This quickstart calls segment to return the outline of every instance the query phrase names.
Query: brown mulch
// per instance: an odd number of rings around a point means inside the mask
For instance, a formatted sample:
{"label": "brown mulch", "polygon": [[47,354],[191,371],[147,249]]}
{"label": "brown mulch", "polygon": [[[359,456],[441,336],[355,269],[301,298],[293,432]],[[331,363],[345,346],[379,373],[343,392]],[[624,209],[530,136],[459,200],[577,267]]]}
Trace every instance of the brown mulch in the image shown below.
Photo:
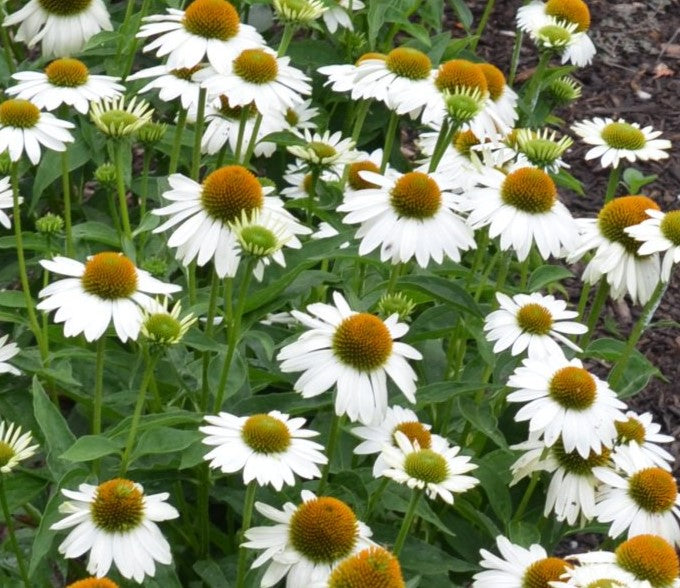
{"label": "brown mulch", "polygon": [[[572,106],[556,113],[565,120],[564,129],[577,120],[595,117],[618,117],[663,131],[663,136],[673,142],[670,157],[662,162],[640,163],[636,167],[646,175],[657,174],[659,179],[642,189],[665,210],[680,207],[680,53],[680,0],[648,0],[644,1],[588,0],[592,17],[591,37],[598,49],[593,64],[576,72],[575,76],[583,85],[583,98]],[[680,379],[680,329],[672,326],[648,330],[637,348],[659,368],[667,381],[655,379],[636,397],[627,399],[632,408],[640,412],[651,411],[666,432],[680,439],[680,395],[677,391],[677,383]],[[576,217],[594,217],[602,204],[609,172],[601,169],[598,163],[584,161],[586,146],[577,141],[565,158],[571,166],[570,172],[584,184],[585,198],[562,189],[562,199]],[[497,3],[478,50],[480,55],[507,72],[512,52],[514,17],[523,0],[501,1]],[[654,319],[680,322],[680,275],[677,271]],[[603,314],[614,320],[625,337],[640,311],[626,302],[609,304]],[[529,42],[525,42],[519,63],[518,78],[529,75],[537,60],[536,52]],[[486,4],[485,0],[477,0],[470,5],[477,20]],[[673,455],[680,456],[680,440],[672,448]],[[571,290],[578,298],[578,282],[574,281]]]}

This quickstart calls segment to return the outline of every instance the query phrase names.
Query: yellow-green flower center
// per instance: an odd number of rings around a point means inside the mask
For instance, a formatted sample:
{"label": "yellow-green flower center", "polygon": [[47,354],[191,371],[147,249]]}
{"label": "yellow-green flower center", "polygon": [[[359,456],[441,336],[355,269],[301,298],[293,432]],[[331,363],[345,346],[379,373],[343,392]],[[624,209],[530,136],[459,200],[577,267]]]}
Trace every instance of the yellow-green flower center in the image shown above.
{"label": "yellow-green flower center", "polygon": [[48,80],[52,85],[62,87],[77,87],[85,84],[89,77],[89,71],[86,65],[82,61],[72,58],[61,58],[51,62],[45,69]]}
{"label": "yellow-green flower center", "polygon": [[362,178],[359,172],[364,171],[368,171],[376,173],[380,173],[379,167],[371,161],[367,160],[353,163],[349,166],[348,182],[351,188],[355,190],[370,189],[377,188],[378,186]]}
{"label": "yellow-green flower center", "polygon": [[328,581],[328,588],[404,588],[405,586],[399,563],[396,557],[381,547],[370,547],[341,562],[333,571]]}
{"label": "yellow-green flower center", "polygon": [[408,476],[427,483],[438,484],[442,483],[448,477],[448,467],[445,458],[440,454],[430,449],[421,449],[408,454],[404,461],[404,470]]}
{"label": "yellow-green flower center", "polygon": [[99,118],[102,124],[106,127],[117,131],[124,132],[125,129],[129,129],[139,121],[139,117],[136,115],[126,110],[116,109],[103,111]]}
{"label": "yellow-green flower center", "polygon": [[18,128],[31,128],[35,126],[40,118],[40,110],[33,104],[27,100],[19,99],[10,99],[0,104],[0,125]]}
{"label": "yellow-green flower center", "polygon": [[111,300],[129,297],[137,290],[137,271],[133,263],[124,255],[113,252],[103,252],[93,256],[86,262],[84,272],[81,281],[84,290],[88,293],[103,299]]}
{"label": "yellow-green flower center", "polygon": [[3,467],[8,464],[10,460],[14,457],[16,453],[14,449],[8,444],[6,442],[0,441],[0,467]]}
{"label": "yellow-green flower center", "polygon": [[243,211],[249,217],[253,211],[262,207],[264,200],[262,188],[256,177],[247,169],[238,165],[231,165],[222,167],[208,175],[204,180],[202,185],[201,200],[203,207],[209,215],[227,224],[241,218]]}
{"label": "yellow-green flower center", "polygon": [[246,49],[234,60],[233,65],[234,73],[249,83],[260,85],[266,84],[276,79],[278,72],[278,63],[275,56],[262,49]]}
{"label": "yellow-green flower center", "polygon": [[226,41],[235,36],[239,32],[240,23],[238,12],[230,3],[224,0],[195,0],[186,9],[183,21],[185,29],[194,35],[209,39],[215,39]]}
{"label": "yellow-green flower center", "polygon": [[295,550],[311,561],[318,564],[332,564],[348,556],[352,551],[357,541],[359,533],[358,523],[354,512],[343,501],[330,497],[319,497],[300,505],[291,518],[289,525],[289,538]]}
{"label": "yellow-green flower center", "polygon": [[474,90],[479,90],[484,95],[488,90],[488,86],[486,78],[483,71],[478,64],[465,60],[459,59],[455,59],[446,62],[440,66],[435,81],[436,87],[441,91],[445,90],[452,92],[462,88]]}
{"label": "yellow-green flower center", "polygon": [[620,243],[628,253],[636,254],[641,243],[625,232],[624,228],[638,224],[649,218],[645,210],[652,209],[659,210],[658,205],[648,197],[637,195],[617,198],[611,201],[603,207],[598,215],[598,225],[601,232],[609,241]]}
{"label": "yellow-green flower center", "polygon": [[287,108],[284,116],[285,120],[290,126],[295,127],[298,125],[300,118],[296,111],[291,108]]}
{"label": "yellow-green flower center", "polygon": [[546,335],[549,333],[553,323],[553,319],[550,311],[540,304],[536,303],[529,303],[520,308],[517,315],[517,321],[519,328],[528,333],[538,335]]}
{"label": "yellow-green flower center", "polygon": [[671,242],[675,246],[680,246],[680,210],[674,210],[676,211],[671,211],[665,214],[660,224],[660,229],[663,236]]}
{"label": "yellow-green flower center", "polygon": [[501,197],[504,203],[526,213],[533,214],[543,214],[549,212],[553,207],[557,199],[557,190],[554,182],[547,173],[539,169],[526,167],[519,169],[507,175],[501,187]]}
{"label": "yellow-green flower center", "polygon": [[642,509],[650,513],[661,513],[669,511],[673,506],[677,497],[677,485],[675,480],[671,474],[665,470],[657,467],[652,467],[641,470],[635,473],[629,480],[629,495]]}
{"label": "yellow-green flower center", "polygon": [[121,479],[113,479],[98,486],[95,499],[90,506],[91,517],[95,526],[110,534],[127,532],[139,526],[143,520],[145,507],[143,495],[131,480]]}
{"label": "yellow-green flower center", "polygon": [[577,25],[577,30],[580,32],[588,30],[591,18],[589,9],[586,3],[582,0],[548,0],[545,7],[546,14],[566,21]]}
{"label": "yellow-green flower center", "polygon": [[149,316],[145,323],[145,328],[152,340],[160,342],[172,342],[177,340],[180,336],[182,332],[182,327],[180,321],[168,314],[164,313],[158,313]]}
{"label": "yellow-green flower center", "polygon": [[506,80],[504,75],[501,70],[492,64],[488,63],[477,64],[485,76],[490,97],[495,102],[503,95],[506,85]]}
{"label": "yellow-green flower center", "polygon": [[575,450],[567,453],[561,440],[551,447],[552,454],[560,466],[569,473],[579,476],[586,476],[591,475],[594,467],[604,466],[608,463],[611,453],[609,449],[604,446],[599,454],[591,450],[588,457],[584,458]]}
{"label": "yellow-green flower center", "polygon": [[264,257],[270,255],[281,248],[281,243],[274,232],[268,228],[260,225],[247,225],[238,232],[238,238],[242,248],[245,252],[255,256]]}
{"label": "yellow-green flower center", "polygon": [[409,421],[400,423],[394,428],[393,435],[397,432],[401,432],[408,438],[411,443],[418,443],[418,446],[422,449],[429,449],[431,446],[431,433],[423,424],[417,421]]}
{"label": "yellow-green flower center", "polygon": [[611,579],[600,579],[586,585],[585,588],[616,588],[621,587],[625,588],[625,584],[617,580]]}
{"label": "yellow-green flower center", "polygon": [[344,319],[337,328],[333,336],[332,347],[335,356],[343,363],[357,370],[369,372],[382,366],[387,360],[392,352],[393,342],[390,332],[383,322],[377,317],[368,313],[358,313]]}
{"label": "yellow-green flower center", "polygon": [[557,371],[552,377],[549,384],[549,393],[552,399],[566,409],[580,410],[584,410],[591,407],[596,397],[597,388],[595,379],[588,371],[583,368],[572,366],[567,366]]}
{"label": "yellow-green flower center", "polygon": [[553,47],[564,47],[570,42],[572,35],[568,29],[558,24],[549,24],[540,28],[537,34],[539,39]]}
{"label": "yellow-green flower center", "polygon": [[614,122],[608,124],[602,129],[601,134],[602,139],[611,147],[615,149],[628,150],[632,151],[639,150],[645,147],[646,143],[646,139],[642,131],[630,124],[623,122]]}
{"label": "yellow-green flower center", "polygon": [[568,565],[564,560],[554,557],[549,557],[537,561],[531,564],[526,570],[522,579],[521,588],[550,588],[550,582],[559,580],[566,570]]}
{"label": "yellow-green flower center", "polygon": [[432,67],[431,61],[427,55],[419,50],[407,47],[400,47],[389,52],[385,60],[387,69],[399,76],[413,80],[417,80],[426,79],[430,74]]}
{"label": "yellow-green flower center", "polygon": [[616,550],[616,563],[626,571],[632,574],[640,581],[648,581],[653,588],[667,588],[680,576],[680,564],[675,549],[661,537],[654,535],[638,535],[622,543]]}
{"label": "yellow-green flower center", "polygon": [[42,9],[49,13],[59,16],[70,16],[82,13],[90,6],[92,0],[39,0],[39,3]]}
{"label": "yellow-green flower center", "polygon": [[284,452],[291,445],[291,437],[290,432],[287,426],[283,421],[267,414],[259,414],[249,417],[243,425],[242,434],[243,441],[252,449],[257,453],[272,454]]}
{"label": "yellow-green flower center", "polygon": [[311,149],[318,159],[322,160],[332,158],[337,154],[337,150],[333,146],[323,142],[319,141],[311,141],[308,146]]}
{"label": "yellow-green flower center", "polygon": [[646,432],[644,427],[641,422],[631,416],[627,421],[616,421],[614,424],[620,440],[625,443],[629,443],[633,441],[639,444],[643,444],[645,439]]}
{"label": "yellow-green flower center", "polygon": [[421,220],[431,218],[439,211],[442,202],[441,191],[434,179],[422,172],[409,172],[399,178],[392,189],[390,196],[390,203],[397,214],[402,217]]}

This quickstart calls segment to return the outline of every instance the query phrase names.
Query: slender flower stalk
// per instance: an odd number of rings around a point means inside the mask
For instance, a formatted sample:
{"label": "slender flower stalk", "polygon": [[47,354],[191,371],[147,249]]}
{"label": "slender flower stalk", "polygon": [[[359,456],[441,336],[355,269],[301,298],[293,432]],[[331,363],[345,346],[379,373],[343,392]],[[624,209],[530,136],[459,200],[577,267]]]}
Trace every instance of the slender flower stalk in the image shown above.
{"label": "slender flower stalk", "polygon": [[412,495],[405,514],[392,551],[396,558],[398,557],[403,547],[409,530],[415,517],[416,509],[420,498],[423,493],[423,489],[418,489],[413,491]]}
{"label": "slender flower stalk", "polygon": [[619,164],[611,168],[605,195],[604,204],[606,204],[612,200],[615,197],[617,188],[620,181],[623,167]]}
{"label": "slender flower stalk", "polygon": [[480,40],[483,34],[491,14],[495,6],[495,0],[487,0],[487,2],[483,13],[480,19],[478,27],[472,40],[470,44],[470,50],[474,53]]}
{"label": "slender flower stalk", "polygon": [[31,586],[26,565],[23,554],[19,547],[16,537],[12,515],[9,509],[6,495],[5,480],[5,474],[0,474],[0,503],[7,531],[10,541],[12,549],[14,552],[22,579],[25,588],[30,588]]}
{"label": "slender flower stalk", "polygon": [[609,293],[609,285],[605,278],[601,279],[592,304],[590,310],[587,323],[587,332],[583,335],[578,344],[582,349],[586,349],[593,335],[594,331],[596,325],[602,309]]}
{"label": "slender flower stalk", "polygon": [[537,104],[543,76],[552,56],[552,51],[546,49],[541,52],[538,64],[530,80],[525,99],[525,103],[528,104],[529,112],[533,113]]}
{"label": "slender flower stalk", "polygon": [[387,168],[395,139],[395,137],[398,131],[399,121],[399,116],[395,111],[391,111],[388,126],[386,132],[382,159],[380,169],[380,173],[383,174]]}
{"label": "slender flower stalk", "polygon": [[320,496],[324,493],[328,480],[331,465],[337,442],[341,428],[342,417],[337,415],[338,414],[333,410],[327,446],[327,452],[328,460],[322,470],[322,474],[317,488],[317,492]]}
{"label": "slender flower stalk", "polygon": [[201,155],[201,141],[205,119],[205,111],[207,90],[202,86],[199,91],[198,106],[195,126],[194,133],[195,131],[191,171],[191,178],[197,181],[199,176]]}
{"label": "slender flower stalk", "polygon": [[293,37],[295,30],[294,24],[287,22],[284,26],[282,37],[277,50],[277,56],[280,57],[284,56]]}
{"label": "slender flower stalk", "polygon": [[244,588],[245,584],[247,556],[248,550],[243,545],[246,539],[245,534],[250,527],[251,523],[257,487],[257,481],[253,480],[246,486],[246,493],[244,501],[244,507],[240,537],[241,538],[238,556],[237,571],[236,588]]}
{"label": "slender flower stalk", "polygon": [[116,139],[113,146],[115,158],[114,163],[116,171],[116,185],[121,218],[123,235],[128,241],[132,241],[132,232],[130,222],[127,202],[124,172],[124,162],[125,148],[130,146],[125,140]]}
{"label": "slender flower stalk", "polygon": [[187,117],[187,112],[185,108],[180,108],[177,121],[169,163],[168,171],[168,175],[174,174],[178,167],[179,156],[181,148],[183,134]]}

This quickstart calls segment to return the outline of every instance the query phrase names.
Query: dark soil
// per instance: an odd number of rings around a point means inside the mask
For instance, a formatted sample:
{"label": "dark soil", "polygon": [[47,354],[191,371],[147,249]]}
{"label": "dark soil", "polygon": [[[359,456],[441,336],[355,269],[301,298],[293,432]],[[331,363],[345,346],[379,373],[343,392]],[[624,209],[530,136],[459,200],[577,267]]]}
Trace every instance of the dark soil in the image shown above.
{"label": "dark soil", "polygon": [[[592,65],[577,71],[574,75],[583,85],[583,96],[576,104],[556,113],[565,120],[564,131],[571,123],[585,118],[602,117],[621,118],[663,131],[663,137],[674,143],[669,158],[660,162],[639,163],[635,166],[646,175],[657,174],[659,179],[642,189],[644,193],[655,200],[663,210],[680,208],[680,56],[680,0],[619,1],[615,0],[588,0],[592,17],[591,37],[598,49]],[[671,325],[647,330],[637,348],[658,367],[667,381],[655,378],[638,396],[626,400],[638,412],[651,411],[662,425],[663,431],[680,439],[680,397],[677,384],[680,379],[680,327]],[[608,170],[603,170],[597,162],[583,160],[588,147],[577,140],[565,159],[571,166],[570,172],[584,184],[585,198],[562,189],[560,196],[576,217],[594,217],[602,204],[608,178]],[[523,4],[522,0],[499,0],[479,46],[479,54],[507,72],[512,51],[514,20],[517,8]],[[676,271],[668,290],[653,321],[680,321],[680,274]],[[640,309],[626,301],[619,303],[609,302],[603,316],[614,320],[625,338]],[[519,81],[529,76],[537,61],[537,54],[530,42],[524,42],[518,70]],[[470,4],[477,19],[486,5],[485,0],[477,0]],[[579,295],[580,283],[575,279],[569,288],[576,302]],[[673,444],[672,454],[680,456],[680,440]],[[676,474],[680,473],[680,459],[676,464]],[[625,195],[621,185],[617,195]]]}

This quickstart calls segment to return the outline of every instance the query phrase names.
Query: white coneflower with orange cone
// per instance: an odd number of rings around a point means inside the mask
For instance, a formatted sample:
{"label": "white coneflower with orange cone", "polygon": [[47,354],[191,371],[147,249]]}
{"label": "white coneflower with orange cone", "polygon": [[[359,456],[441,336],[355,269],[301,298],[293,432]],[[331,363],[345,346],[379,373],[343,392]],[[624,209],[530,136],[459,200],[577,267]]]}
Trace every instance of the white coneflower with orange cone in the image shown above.
{"label": "white coneflower with orange cone", "polygon": [[665,213],[655,209],[651,208],[646,210],[648,218],[639,224],[627,227],[623,230],[640,243],[637,253],[642,256],[664,253],[661,265],[661,278],[664,282],[668,282],[674,265],[680,262],[680,211],[674,210]]}

